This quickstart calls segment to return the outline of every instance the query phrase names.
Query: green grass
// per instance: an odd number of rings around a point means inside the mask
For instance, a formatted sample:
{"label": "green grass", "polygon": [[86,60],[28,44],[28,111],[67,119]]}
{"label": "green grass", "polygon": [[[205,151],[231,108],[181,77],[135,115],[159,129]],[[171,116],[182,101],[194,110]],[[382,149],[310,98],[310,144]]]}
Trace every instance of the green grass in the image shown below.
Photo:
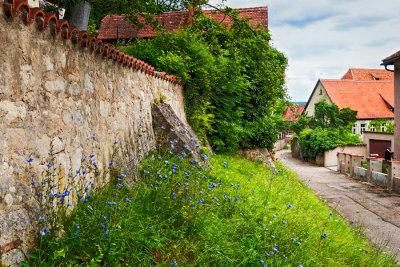
{"label": "green grass", "polygon": [[329,208],[292,173],[279,164],[276,171],[265,168],[261,163],[249,161],[237,156],[214,155],[210,162],[210,170],[198,169],[196,164],[173,157],[158,159],[159,155],[150,155],[142,162],[141,177],[132,188],[125,185],[118,189],[117,184],[131,178],[118,176],[122,181],[116,181],[117,177],[112,178],[112,183],[94,192],[87,202],[79,201],[73,212],[66,216],[62,222],[64,229],[62,233],[49,232],[44,236],[40,236],[38,248],[32,258],[32,266],[103,265],[145,266],[152,265],[171,266],[174,261],[183,266],[385,266],[396,266],[393,258],[371,246],[362,235],[349,228],[345,221]]}

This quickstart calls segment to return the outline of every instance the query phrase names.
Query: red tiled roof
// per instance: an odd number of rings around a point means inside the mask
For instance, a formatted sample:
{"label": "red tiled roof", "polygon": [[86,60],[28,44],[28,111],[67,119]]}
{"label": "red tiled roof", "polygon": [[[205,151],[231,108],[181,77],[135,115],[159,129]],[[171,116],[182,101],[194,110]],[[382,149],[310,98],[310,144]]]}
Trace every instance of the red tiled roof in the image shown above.
{"label": "red tiled roof", "polygon": [[344,79],[357,80],[393,80],[394,78],[394,73],[386,70],[380,69],[366,69],[354,68],[350,68],[346,73],[341,79],[344,80]]}
{"label": "red tiled roof", "polygon": [[392,64],[397,60],[400,60],[400,50],[395,53],[387,57],[382,60],[383,62],[382,66],[383,65],[387,65]]}
{"label": "red tiled roof", "polygon": [[[132,28],[133,24],[129,21],[125,15],[107,15],[102,21],[99,31],[98,38],[102,40],[128,39],[141,38],[149,38],[157,36],[157,32],[153,30],[151,26],[147,26],[139,30]],[[174,31],[182,27],[189,25],[189,11],[177,11],[175,12],[166,12],[155,17],[155,19],[169,31]],[[250,22],[255,26],[260,23],[262,27],[268,28],[268,11],[267,7],[257,7],[255,8],[248,8],[236,9],[240,11],[238,17],[243,19],[247,17],[251,18]],[[228,27],[232,25],[233,21],[229,16],[217,11],[207,10],[203,12],[221,23],[226,23]],[[139,16],[139,22],[144,23],[144,19]]]}
{"label": "red tiled roof", "polygon": [[32,24],[36,22],[41,31],[49,30],[55,36],[62,36],[64,39],[69,40],[83,47],[89,48],[85,51],[89,52],[89,49],[93,50],[103,56],[107,60],[113,60],[129,68],[142,71],[149,75],[175,83],[179,83],[175,75],[168,75],[164,72],[157,72],[154,67],[138,59],[124,53],[105,43],[93,36],[89,36],[86,31],[80,31],[75,27],[70,27],[67,20],[59,20],[54,13],[46,13],[40,8],[30,8],[28,2],[23,0],[11,0],[0,5],[4,10],[6,15],[13,18],[21,16],[24,22],[28,24]]}
{"label": "red tiled roof", "polygon": [[358,111],[357,116],[358,119],[390,118],[394,118],[394,115],[387,105],[388,104],[392,107],[394,107],[394,81],[368,81],[346,80],[329,80],[321,79],[320,81],[326,90],[330,98],[340,109],[345,108],[350,108]]}
{"label": "red tiled roof", "polygon": [[298,119],[296,115],[301,115],[304,109],[305,109],[305,105],[293,105],[287,107],[283,114],[283,118],[287,121],[289,121],[296,122]]}

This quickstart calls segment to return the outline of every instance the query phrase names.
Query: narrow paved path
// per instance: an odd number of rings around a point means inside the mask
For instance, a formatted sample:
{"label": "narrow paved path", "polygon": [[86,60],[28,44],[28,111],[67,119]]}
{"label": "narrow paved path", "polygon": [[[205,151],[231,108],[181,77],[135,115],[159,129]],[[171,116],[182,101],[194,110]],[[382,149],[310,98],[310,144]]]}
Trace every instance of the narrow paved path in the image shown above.
{"label": "narrow paved path", "polygon": [[384,190],[366,183],[360,182],[349,177],[326,168],[317,166],[292,158],[290,151],[286,150],[276,152],[277,159],[294,172],[318,195],[325,200],[328,205],[335,209],[344,217],[348,220],[351,226],[356,227],[362,227],[366,235],[371,241],[385,250],[390,250],[400,263],[400,194],[391,194]]}

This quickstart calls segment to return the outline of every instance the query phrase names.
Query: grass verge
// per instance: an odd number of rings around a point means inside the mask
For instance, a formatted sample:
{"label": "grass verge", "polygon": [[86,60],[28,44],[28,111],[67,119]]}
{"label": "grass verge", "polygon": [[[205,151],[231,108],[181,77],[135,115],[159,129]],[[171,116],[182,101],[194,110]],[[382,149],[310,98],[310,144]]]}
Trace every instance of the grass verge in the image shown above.
{"label": "grass verge", "polygon": [[210,162],[210,170],[201,169],[195,162],[169,155],[150,154],[142,163],[140,180],[132,187],[125,186],[124,180],[130,178],[120,174],[113,178],[110,184],[93,192],[89,198],[82,197],[73,212],[63,218],[63,232],[49,232],[39,238],[39,244],[30,266],[102,265],[111,266],[121,265],[132,266],[143,265],[226,266],[395,266],[395,262],[390,255],[380,252],[347,225],[345,221],[332,211],[292,173],[278,163],[276,171],[266,168],[260,163],[249,161],[237,156],[214,155]]}

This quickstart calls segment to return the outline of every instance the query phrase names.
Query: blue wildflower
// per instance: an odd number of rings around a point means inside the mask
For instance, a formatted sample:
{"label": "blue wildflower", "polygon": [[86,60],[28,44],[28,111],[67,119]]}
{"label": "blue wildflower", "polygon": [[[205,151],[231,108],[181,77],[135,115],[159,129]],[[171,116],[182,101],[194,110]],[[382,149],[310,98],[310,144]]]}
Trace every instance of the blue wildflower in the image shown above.
{"label": "blue wildflower", "polygon": [[327,234],[325,233],[320,237],[325,238],[327,237]]}
{"label": "blue wildflower", "polygon": [[172,265],[177,266],[178,265],[176,261],[174,261],[173,260]]}
{"label": "blue wildflower", "polygon": [[100,226],[103,230],[105,227],[105,225],[101,224]]}
{"label": "blue wildflower", "polygon": [[75,226],[77,227],[75,228],[80,229],[80,226],[78,225]]}
{"label": "blue wildflower", "polygon": [[128,198],[127,197],[125,201],[131,203],[129,202],[133,202]]}
{"label": "blue wildflower", "polygon": [[110,234],[107,232],[105,232],[105,236],[108,236]]}
{"label": "blue wildflower", "polygon": [[118,141],[114,141],[114,144],[118,144]]}
{"label": "blue wildflower", "polygon": [[46,164],[46,168],[47,166],[49,168],[53,166],[50,164]]}
{"label": "blue wildflower", "polygon": [[40,235],[44,236],[45,234],[45,232],[44,231],[40,231]]}
{"label": "blue wildflower", "polygon": [[75,236],[79,236],[79,234],[78,233],[74,233]]}
{"label": "blue wildflower", "polygon": [[292,206],[293,205],[289,204],[287,206],[288,210],[290,208],[292,208]]}
{"label": "blue wildflower", "polygon": [[91,163],[95,166],[98,164],[95,162]]}

